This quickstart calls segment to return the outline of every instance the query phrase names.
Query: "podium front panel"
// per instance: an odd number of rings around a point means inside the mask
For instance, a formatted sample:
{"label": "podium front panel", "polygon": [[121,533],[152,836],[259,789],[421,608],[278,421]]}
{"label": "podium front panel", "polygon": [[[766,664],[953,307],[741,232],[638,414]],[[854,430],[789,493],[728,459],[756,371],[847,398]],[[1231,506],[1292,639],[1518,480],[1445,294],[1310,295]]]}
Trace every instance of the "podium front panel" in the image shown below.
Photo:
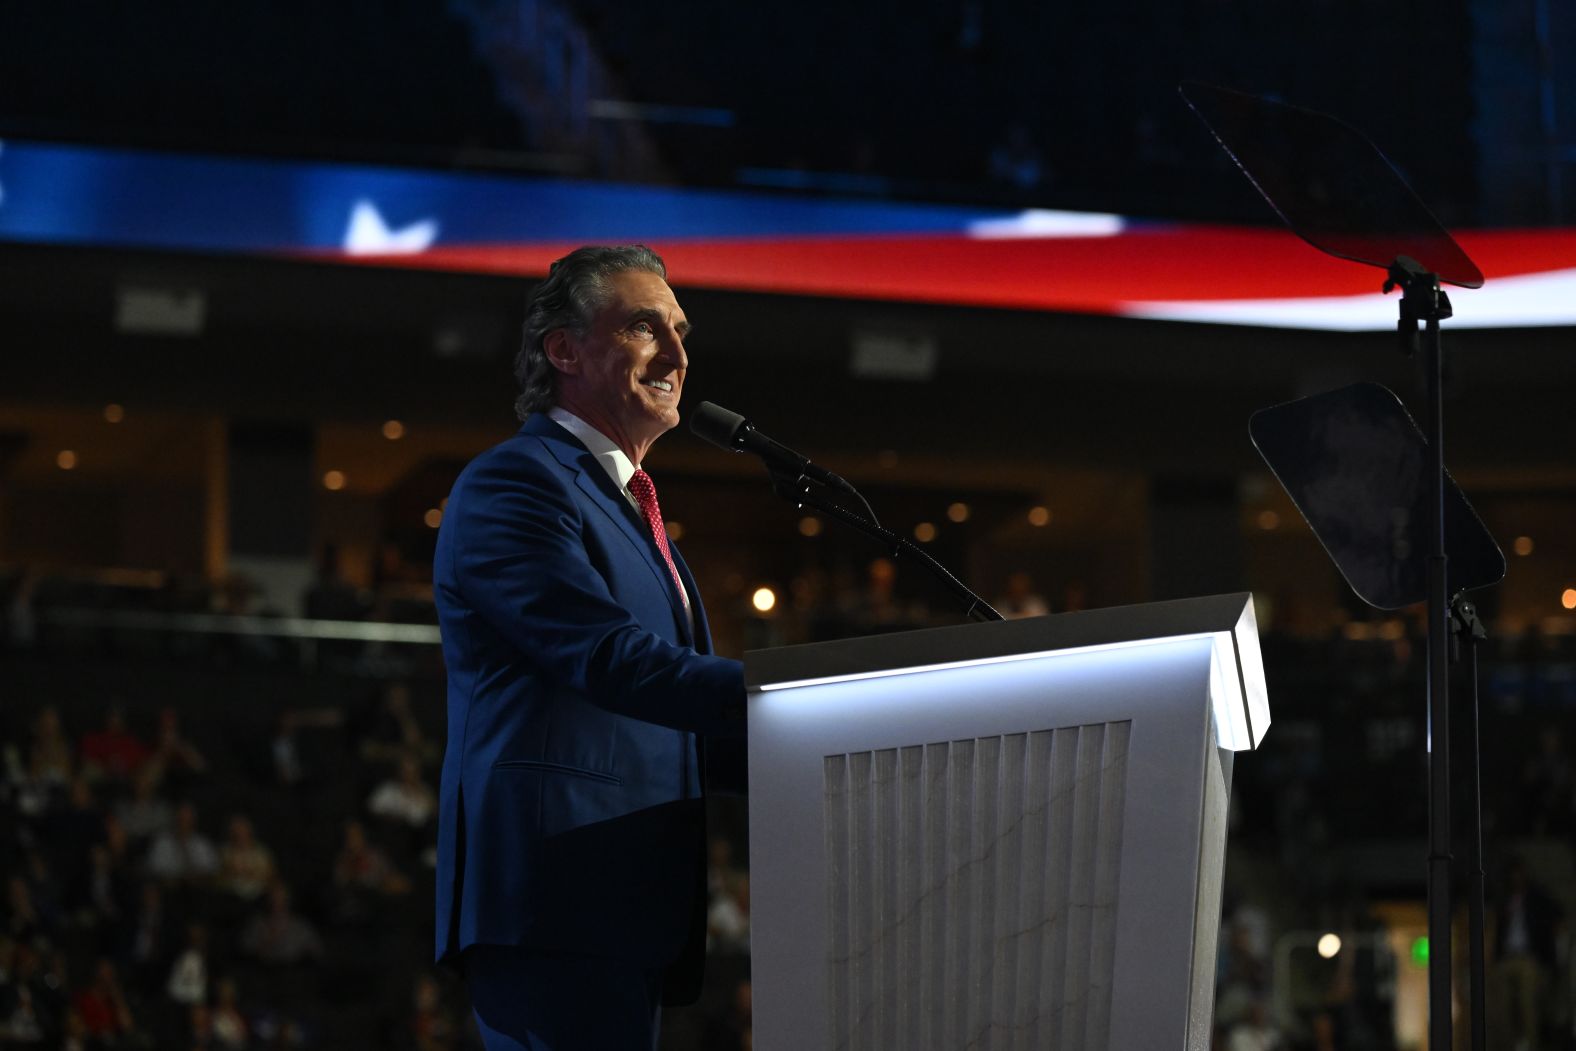
{"label": "podium front panel", "polygon": [[1219,752],[1214,708],[1236,686],[1236,665],[1217,632],[1189,636],[976,661],[904,671],[874,659],[880,674],[753,687],[749,703],[754,1029],[763,1046],[813,1049],[1206,1048],[1213,975],[1229,754]]}

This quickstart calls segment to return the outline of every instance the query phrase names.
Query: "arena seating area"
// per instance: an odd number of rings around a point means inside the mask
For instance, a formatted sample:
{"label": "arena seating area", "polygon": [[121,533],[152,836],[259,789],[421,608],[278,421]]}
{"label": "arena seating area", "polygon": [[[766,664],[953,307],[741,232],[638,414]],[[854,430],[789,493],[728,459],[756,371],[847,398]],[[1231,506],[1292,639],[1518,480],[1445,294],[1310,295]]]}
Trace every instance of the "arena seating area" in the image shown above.
{"label": "arena seating area", "polygon": [[[443,740],[443,686],[433,647],[354,644],[307,661],[298,639],[39,625],[24,639],[11,602],[6,704],[0,710],[0,853],[6,890],[0,913],[0,1031],[11,1046],[112,1046],[440,1048],[470,1046],[463,990],[453,976],[431,964],[432,797]],[[1217,1014],[1222,1039],[1271,1004],[1270,955],[1288,930],[1376,930],[1375,902],[1420,897],[1424,824],[1418,641],[1392,623],[1353,626],[1330,640],[1265,637],[1278,747],[1237,763]],[[1568,842],[1576,821],[1576,778],[1566,744],[1576,685],[1576,657],[1569,637],[1536,635],[1497,643],[1485,657],[1484,784],[1492,895],[1513,852],[1562,909],[1576,908],[1576,867]],[[748,873],[743,801],[723,799],[712,803],[711,961],[703,1004],[665,1014],[666,1048],[708,1050],[748,1047]],[[1306,1015],[1305,1047],[1325,1025],[1362,1047],[1361,1034],[1385,1031],[1384,983],[1343,983],[1303,967],[1296,995],[1322,1007]],[[1361,966],[1390,970],[1407,964],[1370,951]],[[1558,994],[1551,1010],[1569,1020],[1569,996]]]}

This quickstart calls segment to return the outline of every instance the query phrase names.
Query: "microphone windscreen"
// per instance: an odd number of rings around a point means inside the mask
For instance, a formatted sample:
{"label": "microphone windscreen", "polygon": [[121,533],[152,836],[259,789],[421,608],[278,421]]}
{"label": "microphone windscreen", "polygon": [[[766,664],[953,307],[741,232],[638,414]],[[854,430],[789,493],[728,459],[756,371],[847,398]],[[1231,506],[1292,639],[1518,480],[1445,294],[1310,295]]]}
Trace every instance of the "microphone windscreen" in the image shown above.
{"label": "microphone windscreen", "polygon": [[691,430],[697,437],[730,451],[737,451],[735,440],[741,430],[748,425],[743,416],[709,402],[702,402],[692,414],[690,421]]}

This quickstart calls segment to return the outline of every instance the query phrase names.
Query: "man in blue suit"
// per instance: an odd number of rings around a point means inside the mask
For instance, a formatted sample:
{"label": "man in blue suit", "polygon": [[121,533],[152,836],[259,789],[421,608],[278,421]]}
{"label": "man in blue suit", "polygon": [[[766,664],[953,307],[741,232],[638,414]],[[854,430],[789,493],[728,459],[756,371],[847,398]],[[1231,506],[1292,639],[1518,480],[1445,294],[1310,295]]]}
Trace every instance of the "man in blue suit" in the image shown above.
{"label": "man in blue suit", "polygon": [[708,743],[735,758],[742,754],[744,687],[740,662],[714,656],[695,581],[664,532],[653,483],[639,466],[654,440],[678,423],[689,327],[656,253],[637,247],[584,247],[559,260],[528,303],[523,346],[517,358],[519,433],[471,461],[452,488],[438,539],[433,576],[448,674],[448,741],[441,777],[437,871],[437,955],[462,967],[487,1048],[618,1050],[655,1048],[660,1004],[689,1001],[698,993],[705,913],[703,769]]}

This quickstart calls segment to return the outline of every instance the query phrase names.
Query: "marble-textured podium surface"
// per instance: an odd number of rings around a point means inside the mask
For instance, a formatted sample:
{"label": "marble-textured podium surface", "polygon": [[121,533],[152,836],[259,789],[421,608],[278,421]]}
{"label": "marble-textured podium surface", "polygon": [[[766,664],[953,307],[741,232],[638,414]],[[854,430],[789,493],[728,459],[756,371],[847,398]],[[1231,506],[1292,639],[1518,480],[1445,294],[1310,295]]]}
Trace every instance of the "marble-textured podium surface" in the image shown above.
{"label": "marble-textured podium surface", "polygon": [[1231,755],[1261,741],[1270,718],[1250,597],[1231,595],[762,651],[748,655],[754,1031],[759,1047],[867,1051],[899,1049],[1208,1048]]}

